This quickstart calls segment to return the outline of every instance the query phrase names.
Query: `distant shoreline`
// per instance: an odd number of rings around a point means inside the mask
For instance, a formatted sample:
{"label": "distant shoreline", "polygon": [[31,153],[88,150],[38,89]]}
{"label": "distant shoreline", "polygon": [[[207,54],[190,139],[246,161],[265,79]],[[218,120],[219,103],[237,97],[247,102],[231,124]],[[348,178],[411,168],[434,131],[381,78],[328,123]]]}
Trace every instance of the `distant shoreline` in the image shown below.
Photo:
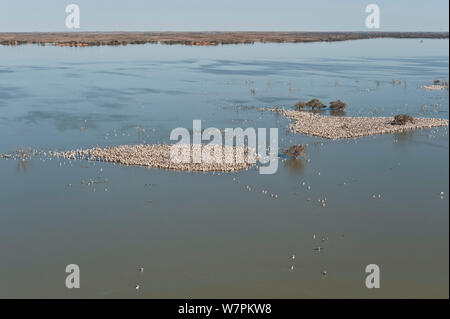
{"label": "distant shoreline", "polygon": [[186,45],[191,46],[211,46],[233,44],[278,43],[334,42],[352,40],[382,38],[413,39],[449,39],[449,32],[385,32],[368,31],[364,32],[22,32],[0,33],[0,45],[13,46],[27,44],[47,45],[77,47],[113,45],[144,44]]}

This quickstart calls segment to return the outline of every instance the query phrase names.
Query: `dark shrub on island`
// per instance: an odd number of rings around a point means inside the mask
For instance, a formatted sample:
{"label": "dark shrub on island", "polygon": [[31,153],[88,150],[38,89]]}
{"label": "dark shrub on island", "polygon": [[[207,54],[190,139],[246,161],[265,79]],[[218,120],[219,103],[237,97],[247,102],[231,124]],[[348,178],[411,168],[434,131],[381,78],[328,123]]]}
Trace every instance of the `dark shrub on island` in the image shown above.
{"label": "dark shrub on island", "polygon": [[289,149],[284,151],[284,155],[285,154],[290,157],[298,158],[307,154],[306,147],[306,145],[294,145],[289,148]]}
{"label": "dark shrub on island", "polygon": [[300,110],[306,107],[306,102],[302,101],[299,102],[294,105],[294,106],[296,110]]}
{"label": "dark shrub on island", "polygon": [[319,100],[315,98],[307,102],[305,102],[301,101],[295,104],[295,108],[298,110],[302,109],[306,107],[310,107],[312,109],[319,109],[327,107]]}
{"label": "dark shrub on island", "polygon": [[405,114],[399,114],[395,116],[393,121],[392,122],[393,125],[404,125],[408,123],[414,123],[414,120],[412,116]]}
{"label": "dark shrub on island", "polygon": [[305,104],[313,109],[319,109],[327,107],[319,100],[315,98]]}
{"label": "dark shrub on island", "polygon": [[341,100],[337,100],[335,101],[331,101],[330,104],[330,108],[334,110],[342,110],[346,108],[347,104],[341,101]]}

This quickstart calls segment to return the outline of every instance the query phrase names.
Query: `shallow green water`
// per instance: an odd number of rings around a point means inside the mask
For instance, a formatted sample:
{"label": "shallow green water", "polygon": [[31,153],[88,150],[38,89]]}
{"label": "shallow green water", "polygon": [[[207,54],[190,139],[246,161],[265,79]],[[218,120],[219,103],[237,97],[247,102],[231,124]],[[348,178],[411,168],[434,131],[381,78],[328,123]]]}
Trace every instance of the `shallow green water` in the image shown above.
{"label": "shallow green water", "polygon": [[[201,119],[203,127],[279,127],[280,152],[294,144],[308,143],[308,161],[280,160],[277,174],[261,176],[256,169],[232,174],[193,174],[79,161],[67,162],[37,158],[24,162],[0,159],[0,297],[124,297],[128,298],[261,297],[279,298],[344,297],[448,297],[449,277],[448,233],[449,148],[448,127],[338,141],[333,141],[293,134],[287,129],[288,121],[276,114],[258,111],[259,107],[280,106],[290,107],[298,101],[316,97],[326,102],[340,98],[348,104],[346,115],[383,116],[405,113],[415,116],[448,118],[449,91],[425,91],[419,87],[436,79],[448,80],[448,40],[394,40],[385,39],[332,43],[290,44],[265,44],[212,47],[142,45],[138,46],[73,48],[28,46],[0,47],[0,153],[10,153],[20,146],[44,151],[142,143],[168,143],[170,131],[179,126],[191,128],[193,119]],[[369,290],[365,285],[365,266],[374,263],[381,268],[381,288]],[[81,289],[65,288],[65,266],[74,263],[81,268]],[[278,195],[277,200],[262,194],[262,189]],[[326,208],[316,201],[327,197]]]}

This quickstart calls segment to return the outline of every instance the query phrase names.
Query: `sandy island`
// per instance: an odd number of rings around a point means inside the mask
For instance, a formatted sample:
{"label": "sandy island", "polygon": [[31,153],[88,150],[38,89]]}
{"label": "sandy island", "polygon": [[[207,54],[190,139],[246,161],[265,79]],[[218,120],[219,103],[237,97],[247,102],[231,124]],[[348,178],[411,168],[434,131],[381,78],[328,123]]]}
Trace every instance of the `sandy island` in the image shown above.
{"label": "sandy island", "polygon": [[413,129],[448,126],[450,121],[446,119],[430,118],[414,118],[413,123],[407,123],[403,125],[398,125],[392,124],[394,117],[357,117],[325,116],[303,111],[286,110],[281,108],[273,108],[268,110],[273,112],[277,112],[282,114],[294,122],[289,126],[293,132],[308,135],[317,136],[329,139],[335,139],[352,138],[380,134],[393,133]]}
{"label": "sandy island", "polygon": [[[200,163],[194,163],[192,156],[193,151],[199,151],[200,149],[192,150],[196,146],[201,148],[201,152],[208,152],[212,157],[214,153],[212,148],[207,148],[209,144],[185,145],[190,148],[191,157],[186,161],[180,162],[171,158],[171,145],[163,145],[159,144],[149,145],[142,145],[125,145],[106,148],[94,147],[96,148],[56,152],[50,154],[57,158],[68,159],[81,159],[93,161],[111,162],[129,166],[142,166],[173,170],[207,172],[211,171],[232,172],[242,170],[246,170],[254,164],[256,158],[252,152],[249,152],[247,147],[218,146],[222,148],[222,160],[220,164],[213,161],[209,163],[203,159]],[[229,164],[225,160],[226,148],[232,149],[234,155],[232,160]],[[182,155],[177,158],[182,160]]]}
{"label": "sandy island", "polygon": [[422,88],[428,90],[448,90],[449,88],[448,84],[435,84],[433,85],[423,85]]}

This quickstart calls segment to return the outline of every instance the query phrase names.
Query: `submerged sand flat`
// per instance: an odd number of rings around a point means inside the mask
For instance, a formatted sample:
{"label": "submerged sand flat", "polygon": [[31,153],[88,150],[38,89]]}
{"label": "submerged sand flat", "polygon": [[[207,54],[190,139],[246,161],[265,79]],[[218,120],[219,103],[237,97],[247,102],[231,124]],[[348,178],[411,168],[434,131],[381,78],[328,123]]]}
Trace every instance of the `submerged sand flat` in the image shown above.
{"label": "submerged sand flat", "polygon": [[448,85],[445,85],[436,84],[432,85],[423,85],[422,88],[428,90],[444,90],[449,88]]}
{"label": "submerged sand flat", "polygon": [[330,139],[334,139],[351,138],[365,136],[398,132],[411,129],[415,129],[446,126],[449,126],[449,120],[445,119],[429,118],[415,118],[413,123],[408,123],[404,125],[392,125],[393,117],[347,117],[325,116],[303,111],[296,111],[281,109],[269,109],[272,111],[281,113],[295,122],[289,126],[293,132],[308,135],[317,136]]}
{"label": "submerged sand flat", "polygon": [[[94,147],[96,148],[56,152],[51,154],[57,158],[72,159],[83,159],[93,161],[113,162],[124,165],[153,167],[155,168],[185,171],[195,171],[202,172],[215,171],[230,172],[248,169],[255,161],[254,154],[245,147],[217,146],[222,149],[222,162],[218,163],[213,160],[209,162],[203,158],[200,163],[194,163],[192,156],[195,152],[203,152],[213,156],[214,154],[212,147],[205,144],[188,144],[184,146],[191,151],[189,158],[184,157],[180,154],[175,159],[171,158],[171,145],[160,145],[162,144],[146,145],[142,144],[140,145],[125,145],[106,148]],[[229,164],[225,160],[226,150],[232,150],[233,157]]]}

